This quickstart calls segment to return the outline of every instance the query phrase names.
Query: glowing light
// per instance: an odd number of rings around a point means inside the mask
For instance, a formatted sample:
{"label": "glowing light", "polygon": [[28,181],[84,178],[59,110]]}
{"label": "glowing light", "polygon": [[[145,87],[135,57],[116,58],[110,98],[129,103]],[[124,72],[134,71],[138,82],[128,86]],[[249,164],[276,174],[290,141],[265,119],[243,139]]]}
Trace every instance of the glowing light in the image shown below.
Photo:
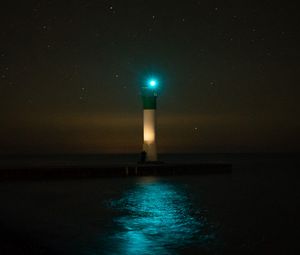
{"label": "glowing light", "polygon": [[144,136],[144,142],[148,144],[149,144],[153,143],[155,139],[155,135],[153,131],[149,129],[145,131]]}
{"label": "glowing light", "polygon": [[146,144],[150,144],[154,142],[155,140],[155,111],[153,110],[145,110],[144,113],[144,141]]}
{"label": "glowing light", "polygon": [[151,81],[150,79],[148,83],[151,88],[155,88],[156,87],[158,83],[157,80],[153,79],[151,79]]}

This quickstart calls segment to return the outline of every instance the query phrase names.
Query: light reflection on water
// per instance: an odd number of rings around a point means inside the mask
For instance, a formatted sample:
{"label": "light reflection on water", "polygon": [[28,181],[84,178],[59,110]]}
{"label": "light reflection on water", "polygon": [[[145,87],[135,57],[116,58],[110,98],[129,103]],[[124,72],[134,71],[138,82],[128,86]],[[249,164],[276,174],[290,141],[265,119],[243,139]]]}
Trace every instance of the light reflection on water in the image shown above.
{"label": "light reflection on water", "polygon": [[204,246],[213,239],[213,235],[207,232],[207,223],[204,217],[201,218],[193,209],[192,204],[185,191],[176,185],[151,178],[143,178],[135,187],[124,194],[121,198],[110,202],[111,207],[121,212],[121,215],[115,218],[115,222],[118,226],[111,235],[106,239],[107,243],[110,247],[106,249],[107,254],[149,254],[153,255],[164,254],[176,254],[176,251],[194,244],[204,244]]}

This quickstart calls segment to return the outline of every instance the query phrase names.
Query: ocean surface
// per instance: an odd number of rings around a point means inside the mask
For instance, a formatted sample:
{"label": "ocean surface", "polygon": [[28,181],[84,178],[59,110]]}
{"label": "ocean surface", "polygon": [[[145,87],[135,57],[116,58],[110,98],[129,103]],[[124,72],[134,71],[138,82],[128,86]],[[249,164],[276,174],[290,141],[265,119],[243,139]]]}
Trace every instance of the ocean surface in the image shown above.
{"label": "ocean surface", "polygon": [[[113,178],[90,179],[26,181],[0,181],[0,254],[81,254],[85,255],[108,254],[140,255],[219,254],[299,254],[300,222],[300,166],[297,155],[270,154],[266,155],[244,154],[196,154],[192,155],[161,155],[161,159],[170,162],[229,162],[233,164],[233,174],[193,176]],[[65,156],[0,156],[0,168],[45,165],[92,165],[111,162],[116,163],[138,161],[138,155],[75,155]]]}

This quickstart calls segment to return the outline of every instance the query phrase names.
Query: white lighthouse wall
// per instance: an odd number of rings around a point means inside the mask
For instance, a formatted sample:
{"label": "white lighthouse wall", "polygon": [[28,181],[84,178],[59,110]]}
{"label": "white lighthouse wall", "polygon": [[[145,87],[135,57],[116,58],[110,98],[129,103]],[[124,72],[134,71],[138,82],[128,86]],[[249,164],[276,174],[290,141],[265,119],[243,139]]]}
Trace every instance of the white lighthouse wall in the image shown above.
{"label": "white lighthouse wall", "polygon": [[156,118],[155,113],[156,113],[155,109],[144,109],[144,117],[143,115],[144,121],[144,139],[143,150],[147,152],[146,160],[149,161],[155,161],[157,160],[156,141]]}

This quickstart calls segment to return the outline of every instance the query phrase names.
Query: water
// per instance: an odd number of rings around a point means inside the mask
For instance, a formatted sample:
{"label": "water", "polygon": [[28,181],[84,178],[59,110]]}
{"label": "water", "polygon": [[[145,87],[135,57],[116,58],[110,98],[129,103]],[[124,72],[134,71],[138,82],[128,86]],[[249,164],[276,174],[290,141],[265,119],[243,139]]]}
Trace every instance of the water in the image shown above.
{"label": "water", "polygon": [[110,202],[111,207],[121,212],[123,215],[113,218],[118,231],[112,231],[107,240],[109,246],[105,252],[107,254],[175,254],[177,249],[196,243],[201,244],[206,248],[213,237],[213,231],[208,231],[209,225],[204,217],[201,217],[201,211],[196,211],[188,195],[188,192],[180,185],[176,185],[171,182],[149,177],[151,178],[141,178],[133,188],[124,193],[121,198]]}
{"label": "water", "polygon": [[[152,255],[165,254],[299,254],[297,245],[300,226],[298,216],[300,212],[299,165],[296,157],[272,155],[265,156],[249,155],[211,155],[210,160],[230,161],[234,164],[233,175],[189,176],[159,178],[153,177],[51,181],[9,182],[0,183],[1,208],[0,213],[0,254],[147,254]],[[186,161],[196,160],[195,155],[184,155]]]}

